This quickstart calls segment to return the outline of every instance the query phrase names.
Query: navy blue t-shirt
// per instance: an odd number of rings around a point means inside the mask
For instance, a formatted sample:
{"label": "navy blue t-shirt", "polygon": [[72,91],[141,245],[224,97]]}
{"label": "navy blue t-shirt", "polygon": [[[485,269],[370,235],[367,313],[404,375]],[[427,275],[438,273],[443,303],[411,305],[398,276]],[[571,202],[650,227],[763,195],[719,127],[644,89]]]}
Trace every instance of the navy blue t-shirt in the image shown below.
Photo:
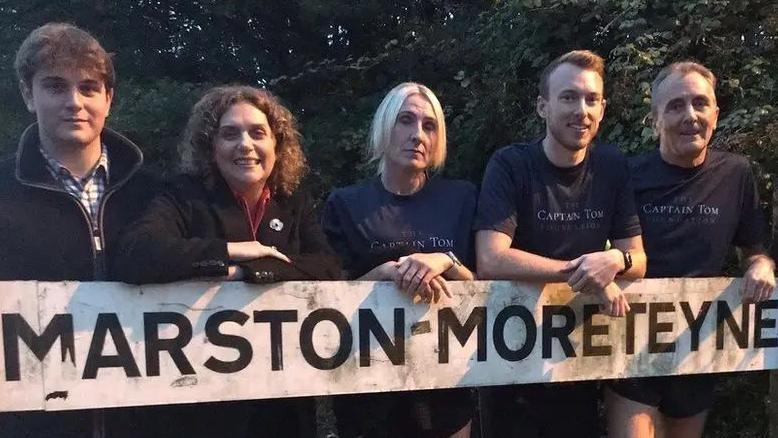
{"label": "navy blue t-shirt", "polygon": [[438,177],[431,178],[420,191],[408,196],[396,195],[386,190],[377,176],[364,183],[335,190],[329,197],[324,208],[322,220],[323,229],[331,245],[341,257],[343,266],[350,278],[358,278],[380,264],[410,254],[452,251],[468,267],[473,268],[474,254],[472,240],[472,223],[475,212],[477,192],[474,185],[465,181],[449,180]]}
{"label": "navy blue t-shirt", "polygon": [[546,257],[563,260],[570,260],[587,253],[604,250],[607,239],[622,239],[641,235],[641,229],[635,206],[632,187],[626,159],[616,147],[608,145],[598,145],[590,147],[584,160],[572,168],[559,168],[549,161],[542,148],[542,140],[527,144],[514,144],[500,149],[491,157],[484,176],[474,228],[478,230],[495,230],[512,237],[512,247]]}
{"label": "navy blue t-shirt", "polygon": [[767,225],[759,206],[759,198],[750,164],[744,157],[723,151],[709,149],[704,162],[695,168],[683,168],[666,163],[657,150],[630,159],[629,163],[632,170],[637,204],[643,230],[644,245],[648,260],[646,277],[701,277],[721,275],[726,257],[732,245],[747,247],[764,244],[766,237]]}

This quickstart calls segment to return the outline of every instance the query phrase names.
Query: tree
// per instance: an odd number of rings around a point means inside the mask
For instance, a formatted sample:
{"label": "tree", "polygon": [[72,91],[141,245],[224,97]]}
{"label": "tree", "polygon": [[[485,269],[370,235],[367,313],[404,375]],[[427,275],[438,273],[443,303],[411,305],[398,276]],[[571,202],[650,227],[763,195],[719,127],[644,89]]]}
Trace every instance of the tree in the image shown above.
{"label": "tree", "polygon": [[[449,130],[449,156],[444,173],[479,182],[487,159],[498,146],[543,135],[543,126],[535,111],[537,75],[551,59],[569,50],[588,47],[606,58],[608,107],[599,139],[617,144],[628,154],[657,147],[648,119],[651,80],[661,68],[674,60],[695,59],[710,67],[720,80],[717,92],[721,114],[714,146],[744,153],[759,165],[762,189],[767,189],[778,166],[778,115],[775,103],[778,74],[778,6],[773,0],[444,0],[202,0],[190,1],[176,0],[75,0],[71,1],[5,0],[0,6],[0,112],[0,154],[12,152],[21,130],[34,119],[22,105],[12,67],[15,50],[31,30],[48,21],[70,21],[90,31],[114,54],[120,83],[109,123],[141,144],[148,161],[162,172],[171,172],[177,163],[176,144],[191,107],[205,89],[217,84],[238,82],[267,87],[280,96],[299,118],[312,171],[311,184],[322,197],[332,188],[355,182],[373,171],[362,157],[371,116],[386,92],[399,82],[411,80],[431,86],[443,103]],[[721,413],[714,427],[724,427],[718,436],[745,435],[742,425],[728,430],[725,424],[736,424],[736,414]]]}

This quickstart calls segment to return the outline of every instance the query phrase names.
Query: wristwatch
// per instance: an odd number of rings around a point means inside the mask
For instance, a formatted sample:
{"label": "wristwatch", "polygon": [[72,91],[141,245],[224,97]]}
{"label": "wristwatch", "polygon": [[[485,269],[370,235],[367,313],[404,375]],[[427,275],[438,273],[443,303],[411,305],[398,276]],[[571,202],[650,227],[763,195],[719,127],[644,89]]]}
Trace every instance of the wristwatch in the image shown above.
{"label": "wristwatch", "polygon": [[633,265],[633,263],[631,255],[629,251],[624,251],[618,250],[622,253],[623,257],[624,265],[624,269],[618,272],[617,275],[621,275],[623,274],[630,269]]}
{"label": "wristwatch", "polygon": [[444,253],[450,258],[455,266],[462,266],[462,263],[452,251],[448,251]]}

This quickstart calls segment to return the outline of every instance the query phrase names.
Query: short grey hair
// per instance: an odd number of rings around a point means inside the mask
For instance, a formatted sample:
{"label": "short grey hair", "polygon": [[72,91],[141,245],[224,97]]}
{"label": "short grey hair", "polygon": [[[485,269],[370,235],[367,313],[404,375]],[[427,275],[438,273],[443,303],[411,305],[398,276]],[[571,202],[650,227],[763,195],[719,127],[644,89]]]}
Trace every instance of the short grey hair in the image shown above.
{"label": "short grey hair", "polygon": [[692,73],[696,73],[703,77],[713,88],[715,98],[715,90],[717,83],[717,78],[710,69],[699,63],[692,61],[683,61],[673,63],[663,68],[657,75],[653,81],[651,87],[651,115],[655,120],[658,109],[657,102],[654,97],[655,93],[659,90],[662,84],[668,77],[674,73],[678,73],[684,76]]}

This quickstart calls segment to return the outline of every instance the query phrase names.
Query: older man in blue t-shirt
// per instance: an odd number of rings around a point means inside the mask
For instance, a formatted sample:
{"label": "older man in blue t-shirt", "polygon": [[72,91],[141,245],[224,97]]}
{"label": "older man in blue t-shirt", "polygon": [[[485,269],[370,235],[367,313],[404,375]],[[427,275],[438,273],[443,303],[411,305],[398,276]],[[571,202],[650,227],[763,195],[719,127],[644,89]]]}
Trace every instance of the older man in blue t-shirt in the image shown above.
{"label": "older man in blue t-shirt", "polygon": [[[760,210],[754,175],[746,158],[735,154],[708,148],[719,114],[715,92],[716,78],[708,68],[693,62],[679,62],[664,68],[653,82],[651,111],[655,130],[659,134],[660,148],[629,160],[635,186],[635,194],[649,261],[646,277],[709,277],[722,275],[726,257],[733,245],[740,248],[746,269],[742,285],[744,302],[757,302],[769,298],[775,286],[774,264],[762,245],[767,237],[765,220]],[[609,384],[606,394],[610,437],[654,437],[654,417],[663,416],[667,436],[696,438],[702,436],[707,412],[712,404],[715,378],[711,374],[619,380]]]}

